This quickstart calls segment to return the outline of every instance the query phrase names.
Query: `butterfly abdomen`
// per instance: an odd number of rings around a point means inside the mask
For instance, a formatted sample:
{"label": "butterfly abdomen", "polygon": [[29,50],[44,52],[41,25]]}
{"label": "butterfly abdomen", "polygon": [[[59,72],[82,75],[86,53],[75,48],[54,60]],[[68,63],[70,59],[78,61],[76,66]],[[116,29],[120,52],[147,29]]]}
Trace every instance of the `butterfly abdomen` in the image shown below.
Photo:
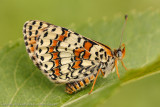
{"label": "butterfly abdomen", "polygon": [[94,78],[95,80],[95,75],[90,75],[92,76],[82,79],[82,80],[69,83],[66,84],[66,91],[68,94],[72,94],[82,89],[88,85],[92,82],[93,82]]}

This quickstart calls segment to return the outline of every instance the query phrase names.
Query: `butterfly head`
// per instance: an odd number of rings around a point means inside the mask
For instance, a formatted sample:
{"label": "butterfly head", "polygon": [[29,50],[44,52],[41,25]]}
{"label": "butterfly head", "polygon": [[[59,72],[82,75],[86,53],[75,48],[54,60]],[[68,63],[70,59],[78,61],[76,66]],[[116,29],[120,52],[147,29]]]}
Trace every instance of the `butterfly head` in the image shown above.
{"label": "butterfly head", "polygon": [[121,60],[125,57],[125,44],[121,44],[123,45],[121,46],[117,49],[114,50],[114,54],[116,58],[116,59]]}

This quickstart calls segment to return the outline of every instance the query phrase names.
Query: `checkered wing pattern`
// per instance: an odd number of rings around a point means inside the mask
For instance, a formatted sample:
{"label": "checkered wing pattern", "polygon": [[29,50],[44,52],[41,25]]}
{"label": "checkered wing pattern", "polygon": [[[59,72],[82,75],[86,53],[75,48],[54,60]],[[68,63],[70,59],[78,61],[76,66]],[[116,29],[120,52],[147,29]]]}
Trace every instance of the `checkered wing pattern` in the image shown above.
{"label": "checkered wing pattern", "polygon": [[51,81],[59,83],[67,83],[77,81],[89,77],[94,74],[96,74],[97,71],[100,67],[100,62],[106,61],[106,51],[104,51],[104,48],[97,43],[72,31],[62,27],[53,25],[42,21],[34,20],[30,20],[32,21],[27,21],[24,25],[23,29],[24,39],[27,51],[30,57],[33,61],[36,66],[48,77]]}

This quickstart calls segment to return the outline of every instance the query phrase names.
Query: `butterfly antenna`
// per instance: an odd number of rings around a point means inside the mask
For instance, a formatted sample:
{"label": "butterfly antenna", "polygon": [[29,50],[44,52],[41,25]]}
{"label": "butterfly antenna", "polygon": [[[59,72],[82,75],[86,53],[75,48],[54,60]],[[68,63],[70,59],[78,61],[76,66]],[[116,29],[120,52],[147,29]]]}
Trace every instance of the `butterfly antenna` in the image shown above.
{"label": "butterfly antenna", "polygon": [[123,26],[122,31],[121,37],[120,44],[119,48],[121,48],[122,39],[124,31],[126,24],[127,23],[128,15],[125,15],[125,21]]}

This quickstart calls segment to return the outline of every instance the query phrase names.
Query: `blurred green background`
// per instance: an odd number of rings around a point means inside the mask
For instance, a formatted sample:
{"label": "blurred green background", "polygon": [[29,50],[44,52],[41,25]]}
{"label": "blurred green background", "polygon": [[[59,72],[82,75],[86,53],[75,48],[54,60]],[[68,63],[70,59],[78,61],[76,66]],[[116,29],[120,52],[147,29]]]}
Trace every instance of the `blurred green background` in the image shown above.
{"label": "blurred green background", "polygon": [[[22,31],[23,24],[28,20],[41,20],[55,24],[61,26],[74,29],[74,27],[79,27],[84,24],[88,22],[94,22],[106,18],[107,20],[111,20],[117,15],[121,15],[122,17],[127,13],[133,11],[142,12],[151,8],[155,9],[160,9],[160,1],[156,0],[0,0],[0,48],[5,44],[9,42],[13,42],[19,38],[23,38]],[[117,106],[122,107],[128,106],[133,107],[150,107],[152,103],[157,105],[159,103],[157,99],[160,94],[154,92],[160,90],[160,85],[152,84],[155,81],[160,81],[160,75],[154,75],[135,82],[125,86],[121,88],[106,102],[104,106],[108,105],[108,107],[113,107]],[[152,102],[147,98],[156,99]],[[145,97],[147,95],[150,97]]]}
{"label": "blurred green background", "polygon": [[115,16],[119,14],[123,16],[125,14],[133,10],[139,11],[143,11],[151,7],[156,8],[154,9],[160,8],[159,4],[160,2],[160,1],[156,0],[44,0],[0,0],[0,33],[1,31],[0,40],[0,47],[4,44],[5,44],[9,41],[13,41],[19,38],[22,38],[22,28],[25,21],[30,20],[41,20],[45,21],[61,26],[66,27],[71,26],[74,30],[74,26],[79,26],[88,21],[94,21],[99,20],[105,17],[107,19],[111,19]]}

